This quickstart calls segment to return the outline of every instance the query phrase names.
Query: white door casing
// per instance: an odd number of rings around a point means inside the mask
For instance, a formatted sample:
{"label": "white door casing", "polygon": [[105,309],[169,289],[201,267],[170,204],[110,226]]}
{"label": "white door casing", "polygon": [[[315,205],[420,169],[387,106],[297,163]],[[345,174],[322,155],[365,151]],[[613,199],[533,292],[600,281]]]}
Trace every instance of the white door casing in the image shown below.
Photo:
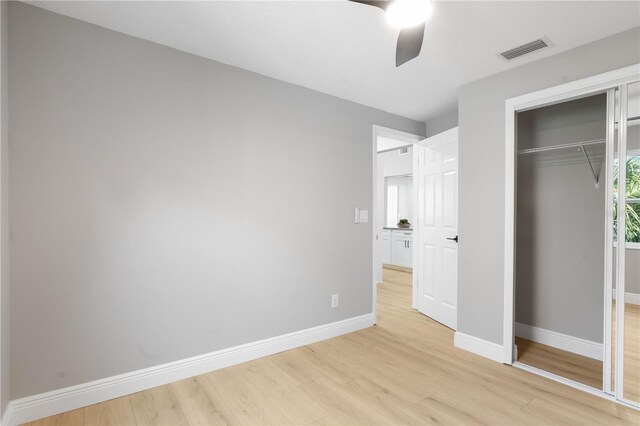
{"label": "white door casing", "polygon": [[458,127],[421,141],[418,145],[418,224],[419,228],[417,246],[418,290],[418,311],[455,330],[457,326],[457,272],[458,252],[457,241],[453,240],[458,234]]}
{"label": "white door casing", "polygon": [[[375,232],[374,253],[374,279],[375,283],[381,282],[383,277],[382,270],[382,265],[385,261],[384,244],[381,244],[384,238],[384,234],[383,227],[385,226],[384,221],[385,196],[384,177],[384,171],[379,157],[376,152],[374,161],[376,165],[374,189],[376,196],[374,215],[374,228]],[[377,145],[377,138],[374,131],[374,145]]]}

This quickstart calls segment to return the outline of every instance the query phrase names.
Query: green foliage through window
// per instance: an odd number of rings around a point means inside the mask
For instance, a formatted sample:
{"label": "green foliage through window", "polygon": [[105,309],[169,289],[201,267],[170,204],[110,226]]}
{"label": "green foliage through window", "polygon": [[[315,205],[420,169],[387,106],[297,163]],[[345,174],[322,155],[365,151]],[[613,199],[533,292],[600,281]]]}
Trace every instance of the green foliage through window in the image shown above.
{"label": "green foliage through window", "polygon": [[[626,206],[626,227],[625,236],[627,242],[631,242],[640,243],[640,155],[628,156],[626,163],[626,197],[627,201]],[[614,170],[614,188],[617,194],[618,188],[618,165],[616,164]],[[617,203],[614,203],[614,235],[617,235]]]}

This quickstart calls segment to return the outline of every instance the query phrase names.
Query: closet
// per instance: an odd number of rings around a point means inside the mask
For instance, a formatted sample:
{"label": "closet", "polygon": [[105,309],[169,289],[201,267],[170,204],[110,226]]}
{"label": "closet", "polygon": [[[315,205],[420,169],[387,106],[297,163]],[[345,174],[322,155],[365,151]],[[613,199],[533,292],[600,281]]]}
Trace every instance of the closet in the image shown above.
{"label": "closet", "polygon": [[516,165],[515,284],[515,361],[564,379],[605,392],[624,402],[637,406],[640,401],[640,83],[634,82],[563,102],[518,112],[516,121],[517,161]]}

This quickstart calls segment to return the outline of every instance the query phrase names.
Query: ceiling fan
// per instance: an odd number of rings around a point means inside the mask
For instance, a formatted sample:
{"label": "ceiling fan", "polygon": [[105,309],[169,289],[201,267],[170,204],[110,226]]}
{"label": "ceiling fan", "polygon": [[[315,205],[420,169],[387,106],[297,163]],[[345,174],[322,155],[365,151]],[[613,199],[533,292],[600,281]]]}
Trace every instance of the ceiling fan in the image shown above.
{"label": "ceiling fan", "polygon": [[418,56],[421,50],[424,36],[425,24],[426,19],[431,15],[432,9],[432,4],[431,0],[395,0],[391,1],[381,0],[348,0],[353,2],[376,7],[386,12],[387,20],[394,26],[400,28],[396,49],[396,68],[403,64]]}

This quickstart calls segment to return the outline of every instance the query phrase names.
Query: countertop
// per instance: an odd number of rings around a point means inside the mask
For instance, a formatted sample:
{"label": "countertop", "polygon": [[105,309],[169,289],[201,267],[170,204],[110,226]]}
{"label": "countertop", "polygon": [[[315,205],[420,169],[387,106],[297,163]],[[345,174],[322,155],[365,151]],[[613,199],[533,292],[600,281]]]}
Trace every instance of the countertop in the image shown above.
{"label": "countertop", "polygon": [[407,231],[411,231],[414,229],[410,228],[406,228],[390,227],[385,227],[382,229],[387,230],[394,230]]}

